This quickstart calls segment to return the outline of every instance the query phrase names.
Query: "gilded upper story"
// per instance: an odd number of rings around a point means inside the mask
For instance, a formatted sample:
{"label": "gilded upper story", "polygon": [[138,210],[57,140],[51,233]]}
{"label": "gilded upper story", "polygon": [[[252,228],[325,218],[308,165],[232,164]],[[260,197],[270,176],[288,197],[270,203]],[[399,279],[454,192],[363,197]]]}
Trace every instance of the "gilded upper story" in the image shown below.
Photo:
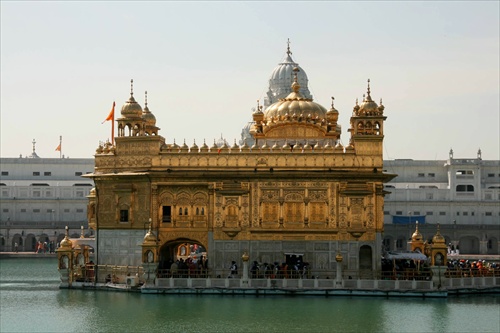
{"label": "gilded upper story", "polygon": [[305,170],[321,169],[334,170],[348,170],[360,172],[381,172],[383,166],[384,110],[383,104],[378,105],[372,100],[369,80],[366,94],[360,106],[356,101],[350,123],[350,138],[346,146],[340,142],[341,126],[338,122],[339,112],[332,103],[329,110],[312,100],[312,96],[302,94],[299,79],[300,68],[293,67],[290,79],[291,93],[268,106],[265,110],[258,104],[253,116],[254,123],[249,130],[255,143],[250,146],[244,141],[241,145],[225,143],[208,146],[205,142],[198,146],[194,141],[189,147],[185,142],[179,146],[176,142],[169,143],[158,133],[159,129],[156,125],[156,118],[147,106],[143,109],[133,97],[133,86],[131,85],[130,97],[121,109],[121,117],[117,119],[118,125],[118,136],[115,140],[115,145],[108,143],[99,145],[95,154],[96,173],[145,170],[163,170],[171,168],[201,169],[216,170],[236,168],[252,170],[258,168],[281,169],[286,170],[301,168]]}

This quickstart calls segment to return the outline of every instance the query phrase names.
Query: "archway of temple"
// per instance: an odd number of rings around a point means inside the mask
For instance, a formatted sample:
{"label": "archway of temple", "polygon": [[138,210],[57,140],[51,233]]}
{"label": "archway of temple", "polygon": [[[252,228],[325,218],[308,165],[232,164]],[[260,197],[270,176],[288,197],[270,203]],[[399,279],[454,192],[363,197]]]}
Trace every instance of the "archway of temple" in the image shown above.
{"label": "archway of temple", "polygon": [[158,272],[160,276],[165,277],[173,276],[174,277],[200,276],[205,275],[208,269],[208,257],[206,247],[198,241],[191,239],[182,238],[180,239],[172,240],[162,245],[159,252],[159,257]]}

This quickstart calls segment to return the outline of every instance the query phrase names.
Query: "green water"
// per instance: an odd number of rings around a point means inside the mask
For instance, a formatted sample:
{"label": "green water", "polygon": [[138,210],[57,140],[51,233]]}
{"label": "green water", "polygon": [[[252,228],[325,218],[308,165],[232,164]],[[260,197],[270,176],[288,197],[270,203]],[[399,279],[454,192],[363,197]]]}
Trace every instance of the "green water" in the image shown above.
{"label": "green water", "polygon": [[480,296],[439,299],[320,297],[247,296],[209,295],[198,296],[146,295],[113,291],[59,290],[56,259],[0,259],[0,332],[500,332],[500,296]]}

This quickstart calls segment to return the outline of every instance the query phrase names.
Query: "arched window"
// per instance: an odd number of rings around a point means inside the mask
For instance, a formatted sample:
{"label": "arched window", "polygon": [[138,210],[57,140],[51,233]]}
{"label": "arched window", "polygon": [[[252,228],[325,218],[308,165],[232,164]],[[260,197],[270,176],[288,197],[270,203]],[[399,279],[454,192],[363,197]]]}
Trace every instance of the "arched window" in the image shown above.
{"label": "arched window", "polygon": [[179,208],[179,215],[183,215],[182,212],[183,214],[182,208]]}
{"label": "arched window", "polygon": [[185,208],[184,211],[184,215],[188,215],[188,208]]}

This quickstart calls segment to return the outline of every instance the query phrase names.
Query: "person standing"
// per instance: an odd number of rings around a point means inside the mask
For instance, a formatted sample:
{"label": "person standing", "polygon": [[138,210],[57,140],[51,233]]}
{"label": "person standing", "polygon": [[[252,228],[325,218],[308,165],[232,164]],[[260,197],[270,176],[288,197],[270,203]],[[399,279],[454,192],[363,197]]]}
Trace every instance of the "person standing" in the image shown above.
{"label": "person standing", "polygon": [[228,277],[232,278],[236,278],[237,274],[238,274],[237,265],[235,261],[232,261],[230,269],[230,276]]}

